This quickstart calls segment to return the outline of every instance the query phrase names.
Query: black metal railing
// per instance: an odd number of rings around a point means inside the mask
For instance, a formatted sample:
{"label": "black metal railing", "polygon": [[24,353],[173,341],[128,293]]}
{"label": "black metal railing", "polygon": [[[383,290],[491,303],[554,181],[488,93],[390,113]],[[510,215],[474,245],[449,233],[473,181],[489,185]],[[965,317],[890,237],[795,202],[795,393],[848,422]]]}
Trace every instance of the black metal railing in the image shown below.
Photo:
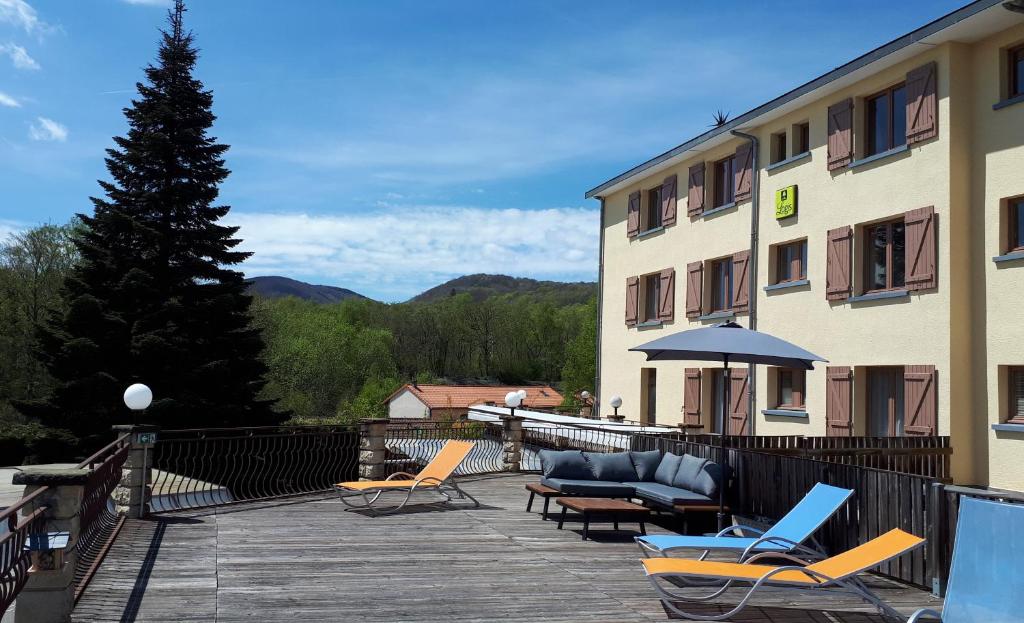
{"label": "black metal railing", "polygon": [[[31,565],[31,557],[26,548],[30,534],[45,532],[47,507],[41,503],[47,488],[44,487],[23,498],[11,506],[0,512],[0,527],[4,532],[0,537],[0,619],[12,604],[28,579],[28,571]],[[19,513],[23,515],[19,520]]]}
{"label": "black metal railing", "polygon": [[130,452],[129,434],[125,434],[76,466],[90,470],[84,489],[82,502],[79,514],[79,534],[75,545],[77,552],[75,575],[75,602],[79,599],[102,561],[124,522],[124,515],[116,512],[109,497],[122,478],[124,465]]}
{"label": "black metal railing", "polygon": [[474,448],[456,471],[456,475],[463,475],[499,472],[504,468],[502,430],[501,424],[468,420],[397,422],[393,420],[387,425],[385,471],[388,475],[398,472],[415,473],[432,460],[448,440],[466,440],[475,442]]}
{"label": "black metal railing", "polygon": [[357,426],[298,426],[162,431],[154,447],[151,509],[155,512],[173,511],[325,491],[336,483],[358,478],[359,431]]}

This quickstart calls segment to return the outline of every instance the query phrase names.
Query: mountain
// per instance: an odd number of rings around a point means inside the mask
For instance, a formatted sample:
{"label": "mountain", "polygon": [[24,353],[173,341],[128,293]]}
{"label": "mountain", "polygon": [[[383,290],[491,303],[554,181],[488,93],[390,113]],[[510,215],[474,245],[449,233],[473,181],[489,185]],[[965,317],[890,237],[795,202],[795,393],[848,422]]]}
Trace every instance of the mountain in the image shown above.
{"label": "mountain", "polygon": [[279,298],[292,296],[319,303],[333,303],[352,298],[363,299],[369,298],[355,292],[344,288],[325,285],[315,285],[280,276],[262,276],[249,279],[249,293],[259,295],[268,298]]}
{"label": "mountain", "polygon": [[475,300],[479,301],[492,296],[505,295],[520,295],[551,300],[560,305],[584,303],[597,294],[597,284],[593,282],[570,282],[541,281],[525,278],[518,278],[502,275],[475,274],[459,277],[429,289],[413,298],[409,302],[428,302],[437,301],[456,294],[467,293]]}

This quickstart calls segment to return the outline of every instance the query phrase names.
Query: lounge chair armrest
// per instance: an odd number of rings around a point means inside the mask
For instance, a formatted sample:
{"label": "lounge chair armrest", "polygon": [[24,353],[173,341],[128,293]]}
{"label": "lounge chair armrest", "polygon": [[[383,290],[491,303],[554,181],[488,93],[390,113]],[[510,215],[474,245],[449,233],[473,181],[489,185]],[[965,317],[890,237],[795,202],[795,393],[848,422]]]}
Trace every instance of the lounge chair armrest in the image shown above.
{"label": "lounge chair armrest", "polygon": [[[767,544],[773,544],[786,547],[788,552],[776,552],[773,554],[779,554],[791,552],[800,552],[805,554],[812,558],[817,559],[825,558],[822,553],[807,547],[802,544],[787,538],[779,536],[762,536],[746,548],[740,558],[740,562],[746,562],[747,557],[752,554],[758,554],[759,558],[768,557],[773,552],[757,552],[758,547]],[[799,559],[788,555],[786,559],[797,561],[803,563]]]}
{"label": "lounge chair armrest", "polygon": [[932,609],[922,608],[913,613],[906,623],[914,623],[918,621],[923,617],[940,621],[942,620],[942,614]]}
{"label": "lounge chair armrest", "polygon": [[416,482],[411,486],[411,491],[415,491],[420,485],[431,486],[435,486],[439,485],[443,483],[443,481],[437,478],[431,477],[425,477],[425,478],[416,480]]}
{"label": "lounge chair armrest", "polygon": [[748,531],[756,535],[763,535],[764,531],[753,527],[740,524],[735,524],[737,525],[730,526],[723,529],[714,536],[721,537],[726,535],[731,532],[733,532],[738,529],[744,532]]}
{"label": "lounge chair armrest", "polygon": [[384,481],[390,481],[400,476],[404,476],[408,479],[413,480],[415,479],[415,475],[407,472],[396,472],[387,477]]}

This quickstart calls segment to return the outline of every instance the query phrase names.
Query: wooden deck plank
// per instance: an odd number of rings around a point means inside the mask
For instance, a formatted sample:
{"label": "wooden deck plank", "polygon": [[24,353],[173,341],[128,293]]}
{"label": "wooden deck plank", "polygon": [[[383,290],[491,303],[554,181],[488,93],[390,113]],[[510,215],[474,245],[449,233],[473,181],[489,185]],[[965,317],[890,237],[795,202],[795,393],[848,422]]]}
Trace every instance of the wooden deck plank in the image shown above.
{"label": "wooden deck plank", "polygon": [[[666,620],[666,613],[644,576],[631,532],[613,533],[595,523],[590,541],[580,541],[579,523],[570,516],[565,530],[556,530],[556,522],[540,520],[538,504],[527,514],[525,484],[537,476],[506,475],[467,479],[464,485],[484,506],[454,510],[423,507],[391,516],[373,517],[345,511],[336,498],[327,497],[223,507],[202,512],[175,513],[147,521],[129,521],[74,613],[74,621],[413,621],[632,622]],[[800,597],[791,592],[769,591],[735,621],[874,621],[870,606],[852,597]],[[908,613],[919,607],[942,604],[924,592],[872,577],[866,580],[897,608]],[[654,534],[671,532],[654,520],[647,529]],[[735,603],[735,593],[726,593],[723,603]],[[821,610],[827,600],[828,615]]]}

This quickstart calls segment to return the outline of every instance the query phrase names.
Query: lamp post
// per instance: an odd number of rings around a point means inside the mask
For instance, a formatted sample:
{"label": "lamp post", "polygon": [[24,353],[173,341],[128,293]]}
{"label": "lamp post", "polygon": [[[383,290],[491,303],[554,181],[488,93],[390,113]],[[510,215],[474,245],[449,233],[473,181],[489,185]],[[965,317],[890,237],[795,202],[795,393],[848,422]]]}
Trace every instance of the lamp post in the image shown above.
{"label": "lamp post", "polygon": [[506,394],[505,399],[505,403],[510,409],[510,416],[515,416],[514,412],[516,407],[520,406],[522,399],[522,395],[517,391],[511,391]]}
{"label": "lamp post", "polygon": [[[126,389],[123,396],[124,403],[133,413],[133,424],[138,425],[139,416],[137,414],[142,413],[150,406],[153,396],[151,389],[144,384],[134,383]],[[138,515],[142,517],[145,513],[146,495],[145,497],[148,475],[140,478],[139,489],[140,510]],[[150,442],[142,444],[142,469],[144,473],[147,468],[147,449]],[[133,431],[131,436],[134,441],[139,434]]]}
{"label": "lamp post", "polygon": [[[588,404],[587,404],[590,397],[590,393],[586,390],[580,391],[580,396],[582,403],[580,410],[581,415],[584,408],[587,408]],[[592,413],[588,411],[587,413],[587,417],[592,417]]]}
{"label": "lamp post", "polygon": [[613,418],[617,421],[622,421],[618,414],[618,409],[622,404],[622,399],[619,395],[615,395],[610,398],[609,404],[613,407],[614,413]]}
{"label": "lamp post", "polygon": [[525,389],[521,389],[517,391],[520,401],[520,405],[522,408],[526,408],[527,391]]}

